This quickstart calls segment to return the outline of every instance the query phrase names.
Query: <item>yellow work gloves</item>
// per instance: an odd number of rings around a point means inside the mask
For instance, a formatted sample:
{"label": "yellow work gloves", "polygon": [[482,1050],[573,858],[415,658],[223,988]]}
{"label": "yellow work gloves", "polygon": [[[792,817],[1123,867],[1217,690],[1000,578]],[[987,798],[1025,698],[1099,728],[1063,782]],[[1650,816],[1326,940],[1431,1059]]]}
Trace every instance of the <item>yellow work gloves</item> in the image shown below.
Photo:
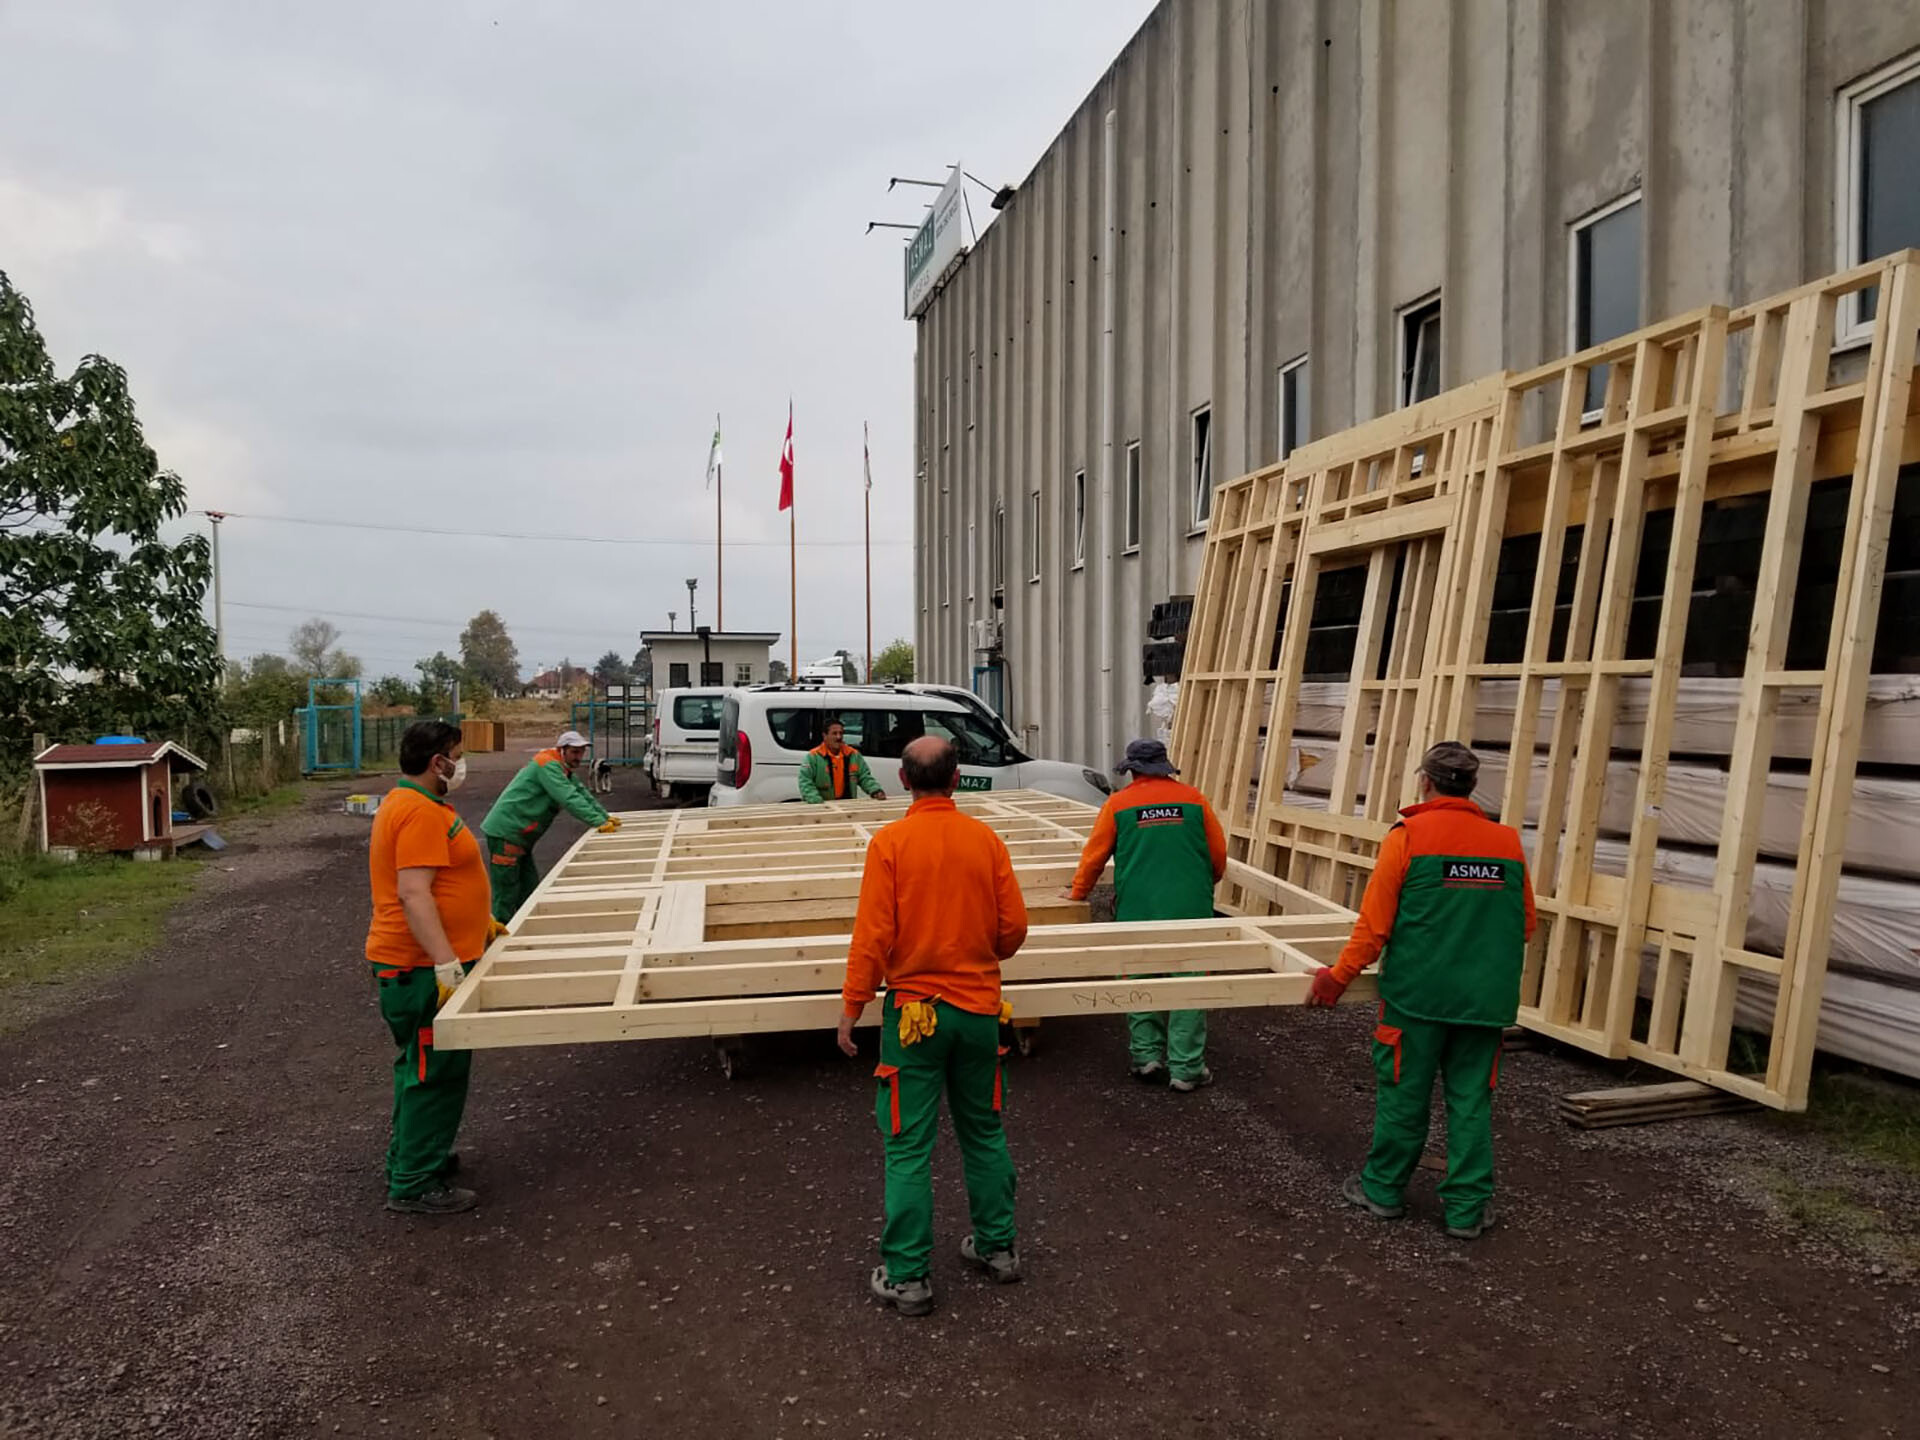
{"label": "yellow work gloves", "polygon": [[900,1043],[904,1046],[912,1045],[933,1034],[937,1026],[937,1014],[935,1003],[929,1000],[912,1000],[900,1006],[899,1035]]}
{"label": "yellow work gloves", "polygon": [[598,833],[607,834],[613,834],[621,829],[622,821],[618,816],[609,816],[606,822],[596,827]]}
{"label": "yellow work gloves", "polygon": [[434,971],[437,989],[436,1010],[444,1007],[464,977],[464,967],[456,960],[437,964]]}
{"label": "yellow work gloves", "polygon": [[[912,1000],[901,1005],[898,1034],[902,1046],[912,1045],[934,1034],[937,1027],[937,1013],[934,1000]],[[1013,1013],[1011,1003],[1003,1000],[998,1015],[999,1024],[1011,1024]]]}
{"label": "yellow work gloves", "polygon": [[511,933],[507,925],[490,916],[488,923],[487,941],[489,945],[493,940]]}

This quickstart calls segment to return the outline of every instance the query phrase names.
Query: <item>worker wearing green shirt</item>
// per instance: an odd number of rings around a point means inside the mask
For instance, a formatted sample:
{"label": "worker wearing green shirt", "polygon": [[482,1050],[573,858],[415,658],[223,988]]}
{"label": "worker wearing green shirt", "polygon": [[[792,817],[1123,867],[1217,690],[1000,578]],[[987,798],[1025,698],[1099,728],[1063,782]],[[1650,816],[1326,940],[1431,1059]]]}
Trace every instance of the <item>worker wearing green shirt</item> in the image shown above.
{"label": "worker wearing green shirt", "polygon": [[562,733],[554,748],[541,751],[511,781],[485,817],[482,827],[487,843],[493,919],[508,924],[541,880],[531,852],[562,809],[605,834],[619,830],[621,821],[609,815],[575,773],[586,757],[589,742],[576,730]]}
{"label": "worker wearing green shirt", "polygon": [[862,792],[876,801],[886,796],[859,751],[844,742],[844,725],[837,718],[827,722],[823,744],[807,753],[798,772],[798,787],[802,800],[810,804],[821,804],[832,800],[851,799]]}

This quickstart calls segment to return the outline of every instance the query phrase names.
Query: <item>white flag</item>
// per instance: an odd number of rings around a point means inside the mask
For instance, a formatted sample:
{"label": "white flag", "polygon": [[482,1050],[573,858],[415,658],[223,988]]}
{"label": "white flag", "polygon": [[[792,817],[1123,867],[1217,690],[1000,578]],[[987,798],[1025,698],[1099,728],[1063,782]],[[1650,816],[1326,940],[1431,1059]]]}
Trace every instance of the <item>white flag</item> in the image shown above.
{"label": "white flag", "polygon": [[716,414],[716,427],[712,438],[706,474],[707,489],[711,487],[722,465],[722,448],[720,418]]}

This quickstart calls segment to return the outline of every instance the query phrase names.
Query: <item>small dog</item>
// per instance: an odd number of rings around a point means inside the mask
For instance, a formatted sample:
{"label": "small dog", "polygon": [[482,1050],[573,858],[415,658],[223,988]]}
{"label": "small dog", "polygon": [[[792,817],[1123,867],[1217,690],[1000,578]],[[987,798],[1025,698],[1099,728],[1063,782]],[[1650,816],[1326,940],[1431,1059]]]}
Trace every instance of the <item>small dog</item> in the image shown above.
{"label": "small dog", "polygon": [[613,787],[613,768],[607,759],[597,759],[593,766],[593,789],[600,794],[611,794]]}

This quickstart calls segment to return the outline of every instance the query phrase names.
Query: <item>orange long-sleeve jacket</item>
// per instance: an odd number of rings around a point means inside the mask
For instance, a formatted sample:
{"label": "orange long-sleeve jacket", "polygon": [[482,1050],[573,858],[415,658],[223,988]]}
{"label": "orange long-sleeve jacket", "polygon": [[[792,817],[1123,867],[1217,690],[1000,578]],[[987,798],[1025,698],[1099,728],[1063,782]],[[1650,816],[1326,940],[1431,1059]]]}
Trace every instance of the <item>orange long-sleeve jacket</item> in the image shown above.
{"label": "orange long-sleeve jacket", "polygon": [[904,818],[877,831],[868,846],[842,996],[846,1014],[857,1017],[884,984],[901,999],[939,999],[972,1013],[997,1014],[1000,1007],[1000,962],[1016,953],[1028,934],[1027,912],[1006,845],[987,825],[960,812],[949,797],[922,797],[915,801]]}

